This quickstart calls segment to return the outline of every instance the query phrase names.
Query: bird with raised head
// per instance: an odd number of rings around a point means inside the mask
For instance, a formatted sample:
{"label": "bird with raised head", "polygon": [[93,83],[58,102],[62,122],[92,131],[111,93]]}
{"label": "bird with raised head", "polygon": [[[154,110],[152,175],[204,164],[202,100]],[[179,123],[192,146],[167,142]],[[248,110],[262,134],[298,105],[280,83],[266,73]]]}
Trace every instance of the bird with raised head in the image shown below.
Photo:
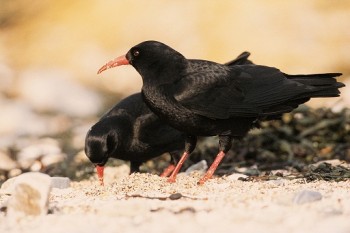
{"label": "bird with raised head", "polygon": [[339,89],[345,85],[335,79],[341,73],[333,73],[290,75],[282,72],[277,68],[253,64],[233,65],[221,64],[210,61],[195,59],[187,59],[180,53],[165,44],[155,41],[145,41],[131,48],[126,55],[120,56],[101,67],[98,73],[110,68],[129,64],[133,66],[141,76],[143,81],[142,92],[143,99],[150,109],[162,120],[178,130],[186,134],[185,143],[185,150],[180,160],[168,180],[173,183],[182,165],[196,146],[197,136],[219,136],[219,152],[208,170],[198,183],[202,184],[211,178],[219,164],[231,146],[233,139],[242,139],[256,123],[264,120],[279,119],[283,113],[291,111],[312,98],[321,97],[336,97],[340,95]]}

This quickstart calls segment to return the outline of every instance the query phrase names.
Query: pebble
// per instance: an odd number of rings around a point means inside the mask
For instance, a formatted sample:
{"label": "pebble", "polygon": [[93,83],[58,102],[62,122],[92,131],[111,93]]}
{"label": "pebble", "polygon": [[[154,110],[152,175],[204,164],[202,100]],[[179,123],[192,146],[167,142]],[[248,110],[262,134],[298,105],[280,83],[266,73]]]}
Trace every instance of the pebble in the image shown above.
{"label": "pebble", "polygon": [[186,174],[190,174],[191,172],[196,171],[203,172],[203,173],[207,170],[208,166],[206,161],[205,160],[201,160],[201,161],[197,163],[192,165],[188,168],[187,169],[185,172]]}
{"label": "pebble", "polygon": [[322,198],[322,194],[316,191],[308,190],[303,190],[297,193],[296,193],[293,199],[293,203],[301,205],[302,204],[309,203],[321,200]]}
{"label": "pebble", "polygon": [[238,173],[234,173],[226,177],[227,179],[232,180],[239,180],[239,178],[246,178],[249,176],[242,174]]}
{"label": "pebble", "polygon": [[278,179],[266,181],[266,182],[271,184],[274,185],[278,186],[282,186],[286,185],[286,184],[288,181],[284,179],[280,178],[278,178]]}
{"label": "pebble", "polygon": [[250,167],[237,167],[234,169],[240,173],[243,173],[249,176],[255,176],[259,175],[259,171],[256,165],[254,165]]}
{"label": "pebble", "polygon": [[67,177],[51,177],[51,184],[52,188],[65,189],[70,187],[70,184],[71,180]]}
{"label": "pebble", "polygon": [[169,197],[170,200],[177,200],[181,198],[182,196],[182,194],[180,193],[173,193],[175,194],[171,194]]}
{"label": "pebble", "polygon": [[29,172],[21,175],[16,178],[13,185],[13,192],[11,196],[6,205],[7,209],[7,217],[13,220],[17,220],[29,215],[34,216],[42,215],[46,215],[48,211],[49,196],[51,188],[51,180],[50,176],[42,173],[34,172]]}

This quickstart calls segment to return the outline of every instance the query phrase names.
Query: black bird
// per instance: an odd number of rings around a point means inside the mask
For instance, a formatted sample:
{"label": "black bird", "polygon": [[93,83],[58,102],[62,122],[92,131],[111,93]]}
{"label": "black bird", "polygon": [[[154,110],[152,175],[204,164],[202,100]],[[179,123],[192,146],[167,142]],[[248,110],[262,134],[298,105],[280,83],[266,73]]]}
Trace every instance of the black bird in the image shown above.
{"label": "black bird", "polygon": [[173,164],[177,162],[177,153],[184,148],[184,135],[180,131],[176,130],[160,121],[158,117],[150,111],[143,101],[140,93],[136,93],[122,100],[106,113],[102,117],[97,123],[93,125],[87,133],[85,143],[85,153],[92,163],[95,164],[100,181],[103,185],[103,168],[110,157],[128,161],[130,161],[130,173],[139,172],[139,166],[144,162],[168,152],[171,156]]}
{"label": "black bird", "polygon": [[338,88],[345,86],[335,79],[340,73],[311,74],[307,75],[287,75],[276,68],[252,64],[228,66],[205,60],[191,59],[186,59],[183,55],[166,45],[156,41],[145,41],[131,48],[126,55],[117,58],[109,62],[100,69],[98,73],[110,68],[122,65],[130,64],[139,72],[143,80],[142,94],[145,102],[155,114],[174,128],[186,133],[185,152],[168,180],[174,182],[177,174],[183,163],[195,148],[197,136],[219,136],[219,152],[213,163],[199,183],[203,184],[207,179],[211,178],[217,167],[231,146],[233,139],[242,139],[257,121],[276,119],[280,118],[282,114],[291,111],[301,104],[307,102],[310,98],[319,97],[337,97],[340,93]]}
{"label": "black bird", "polygon": [[[122,100],[102,116],[100,120],[90,128],[86,136],[85,145],[85,153],[92,163],[95,164],[100,181],[103,185],[103,174],[104,166],[109,158],[115,158],[130,161],[130,173],[139,172],[139,166],[146,161],[167,152],[171,155],[171,163],[163,172],[160,176],[168,176],[175,167],[178,157],[178,152],[184,148],[184,135],[180,132],[172,128],[160,121],[156,115],[152,113],[142,99],[141,94],[137,93],[130,96]],[[227,63],[228,65],[251,64],[248,59],[250,52],[244,52],[235,59]]]}

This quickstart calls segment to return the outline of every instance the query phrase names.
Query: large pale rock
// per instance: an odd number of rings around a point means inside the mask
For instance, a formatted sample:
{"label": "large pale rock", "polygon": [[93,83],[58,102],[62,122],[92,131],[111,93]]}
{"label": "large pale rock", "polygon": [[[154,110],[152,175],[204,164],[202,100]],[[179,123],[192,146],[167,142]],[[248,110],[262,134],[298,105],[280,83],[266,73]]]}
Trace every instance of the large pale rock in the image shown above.
{"label": "large pale rock", "polygon": [[48,208],[49,196],[51,188],[51,180],[50,176],[41,173],[33,172],[28,172],[30,173],[25,173],[15,178],[13,193],[7,204],[7,216],[12,219],[19,219],[23,217],[31,215],[34,216],[43,215],[47,214]]}
{"label": "large pale rock", "polygon": [[[15,189],[17,182],[16,180],[21,177],[20,174],[19,176],[13,177],[6,180],[1,186],[0,190],[0,194],[11,195],[12,195],[15,193]],[[67,177],[50,177],[51,182],[51,186],[52,188],[65,189],[70,187],[71,180]],[[31,173],[25,173],[22,175],[27,174],[37,174],[33,172],[29,172]]]}
{"label": "large pale rock", "polygon": [[16,179],[18,176],[14,177],[13,177],[6,180],[1,186],[0,190],[0,194],[12,195],[14,190],[14,187]]}

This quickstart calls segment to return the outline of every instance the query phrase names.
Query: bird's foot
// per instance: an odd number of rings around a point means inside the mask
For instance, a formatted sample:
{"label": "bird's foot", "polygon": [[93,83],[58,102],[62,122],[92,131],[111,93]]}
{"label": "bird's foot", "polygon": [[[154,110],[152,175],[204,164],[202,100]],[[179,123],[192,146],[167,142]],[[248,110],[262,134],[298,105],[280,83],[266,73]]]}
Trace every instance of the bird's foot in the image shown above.
{"label": "bird's foot", "polygon": [[164,170],[160,176],[161,177],[168,177],[175,168],[176,167],[172,164],[171,164],[165,169]]}
{"label": "bird's foot", "polygon": [[201,178],[197,183],[199,185],[203,185],[206,181],[212,177],[213,176],[208,176],[207,174]]}
{"label": "bird's foot", "polygon": [[212,177],[214,173],[221,161],[224,157],[226,152],[220,151],[216,157],[214,161],[210,167],[207,171],[205,175],[196,183],[199,185],[203,185],[206,181]]}
{"label": "bird's foot", "polygon": [[180,160],[174,169],[172,173],[168,179],[167,181],[171,183],[177,182],[176,181],[176,177],[182,166],[185,160],[188,158],[189,154],[187,151],[185,151],[180,159]]}
{"label": "bird's foot", "polygon": [[171,183],[175,183],[176,181],[176,176],[170,176],[167,181],[167,182]]}

